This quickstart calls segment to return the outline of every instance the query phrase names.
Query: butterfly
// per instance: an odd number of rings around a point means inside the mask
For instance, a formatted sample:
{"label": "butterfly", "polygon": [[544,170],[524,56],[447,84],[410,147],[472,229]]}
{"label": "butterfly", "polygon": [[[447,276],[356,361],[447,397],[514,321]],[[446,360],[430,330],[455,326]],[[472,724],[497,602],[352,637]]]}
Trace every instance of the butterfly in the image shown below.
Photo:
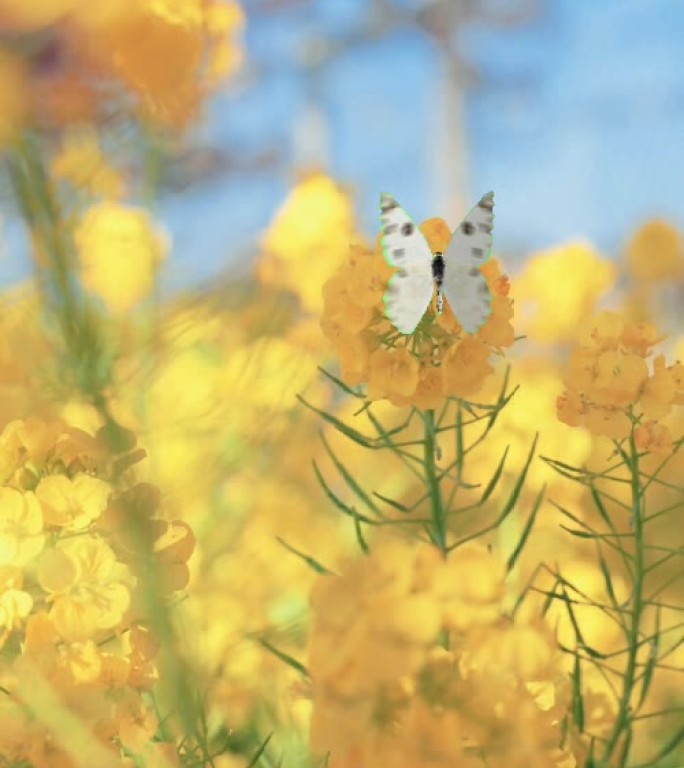
{"label": "butterfly", "polygon": [[486,321],[491,311],[492,298],[486,279],[479,268],[489,259],[492,240],[494,193],[489,191],[471,210],[453,234],[445,253],[433,254],[423,234],[391,195],[382,194],[380,201],[383,251],[388,263],[399,270],[392,276],[384,297],[387,317],[400,332],[407,335],[413,333],[437,291],[437,313],[442,315],[444,295],[465,332],[475,334]]}

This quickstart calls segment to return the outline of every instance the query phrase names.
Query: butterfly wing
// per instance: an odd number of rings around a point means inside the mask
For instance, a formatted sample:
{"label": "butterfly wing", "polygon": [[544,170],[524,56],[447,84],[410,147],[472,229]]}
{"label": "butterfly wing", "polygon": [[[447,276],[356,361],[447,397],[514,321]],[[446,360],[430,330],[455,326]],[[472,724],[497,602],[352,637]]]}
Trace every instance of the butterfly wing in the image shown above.
{"label": "butterfly wing", "polygon": [[380,203],[383,232],[382,245],[385,257],[390,265],[397,267],[398,271],[391,278],[384,298],[387,317],[398,330],[407,335],[414,331],[433,297],[434,287],[434,280],[432,272],[432,252],[425,238],[406,213],[390,195],[382,194]]}
{"label": "butterfly wing", "polygon": [[453,235],[445,255],[445,273],[443,283],[443,290],[452,309],[464,330],[470,334],[476,333],[486,321],[491,311],[492,298],[486,279],[479,269],[489,259],[492,240],[494,193],[490,192],[483,196],[479,202],[468,214]]}

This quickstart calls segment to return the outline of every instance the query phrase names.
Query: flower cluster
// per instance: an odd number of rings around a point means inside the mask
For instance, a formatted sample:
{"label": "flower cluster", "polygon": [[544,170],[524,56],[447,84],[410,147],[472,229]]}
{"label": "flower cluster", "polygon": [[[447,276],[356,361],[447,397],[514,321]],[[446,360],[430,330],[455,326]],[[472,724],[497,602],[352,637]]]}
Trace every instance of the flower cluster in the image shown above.
{"label": "flower cluster", "polygon": [[530,340],[547,344],[574,339],[578,324],[593,311],[597,300],[615,282],[617,271],[615,263],[597,252],[591,244],[581,241],[574,241],[546,250],[531,254],[526,261],[522,271],[513,281],[512,290],[516,303],[516,323]]}
{"label": "flower cluster", "polygon": [[344,259],[348,242],[354,235],[355,226],[352,202],[347,193],[331,178],[321,173],[310,173],[300,180],[276,214],[262,241],[263,253],[257,265],[258,277],[263,284],[291,291],[298,296],[304,309],[318,314],[322,306],[321,286]]}
{"label": "flower cluster", "polygon": [[196,114],[208,91],[214,87],[218,79],[230,73],[238,66],[241,56],[235,41],[245,21],[240,6],[232,0],[185,0],[181,3],[155,0],[105,0],[94,5],[83,0],[26,3],[21,0],[1,0],[0,5],[0,31],[16,41],[12,52],[0,55],[0,91],[10,110],[3,112],[0,139],[10,138],[27,118],[46,126],[91,122],[102,116],[110,117],[115,103],[119,111],[128,110],[132,100],[138,113],[165,125],[185,127]]}
{"label": "flower cluster", "polygon": [[480,544],[462,546],[447,561],[436,548],[395,543],[378,546],[369,557],[347,563],[339,576],[324,575],[312,591],[313,623],[310,639],[309,668],[312,680],[313,709],[311,731],[314,752],[330,752],[330,768],[452,766],[571,766],[571,755],[562,746],[562,721],[567,709],[569,687],[552,633],[541,624],[505,618],[501,605],[504,589],[504,566]]}
{"label": "flower cluster", "polygon": [[120,315],[129,311],[152,292],[158,267],[165,257],[168,250],[167,237],[155,228],[147,210],[124,205],[111,201],[106,201],[88,208],[83,214],[74,234],[82,283],[86,290],[101,299],[112,312]]}
{"label": "flower cluster", "polygon": [[[491,354],[515,343],[511,321],[513,309],[507,278],[501,274],[497,261],[491,258],[482,268],[493,296],[492,311],[487,321],[475,335],[466,335],[446,302],[443,315],[438,315],[431,307],[412,336],[404,336],[395,329],[385,315],[383,298],[394,270],[387,264],[379,242],[373,250],[358,245],[351,248],[349,259],[323,287],[324,307],[322,329],[340,356],[343,379],[353,386],[367,381],[369,399],[376,400],[386,398],[397,406],[411,404],[421,408],[436,408],[448,397],[468,397],[478,391],[486,377],[494,371],[489,361]],[[442,219],[430,219],[420,227],[433,252],[445,252],[452,233]]]}
{"label": "flower cluster", "polygon": [[3,733],[0,746],[2,760],[15,764],[27,761],[39,768],[67,759],[72,735],[64,733],[61,741],[40,717],[31,724],[32,717],[50,697],[97,738],[97,747],[112,755],[124,753],[150,756],[159,748],[150,743],[158,728],[157,716],[142,694],[158,681],[156,661],[158,646],[151,633],[140,574],[157,567],[163,591],[168,597],[188,584],[187,561],[195,545],[189,526],[179,521],[168,522],[159,517],[159,493],[154,487],[143,484],[121,485],[128,468],[142,457],[130,439],[127,451],[112,453],[104,429],[93,435],[60,422],[31,419],[9,423],[0,436],[0,639],[2,646],[0,673],[4,695],[2,721],[15,723],[14,736]]}
{"label": "flower cluster", "polygon": [[673,405],[684,405],[684,365],[677,363],[668,367],[663,355],[656,356],[650,369],[647,360],[660,339],[655,328],[648,324],[626,323],[619,314],[604,311],[589,323],[584,334],[584,343],[573,351],[568,372],[564,381],[566,389],[557,399],[558,418],[570,426],[585,426],[591,433],[619,440],[628,437],[634,427],[634,437],[639,448],[658,454],[666,454],[671,450],[672,440],[668,428],[659,421],[669,414]]}
{"label": "flower cluster", "polygon": [[681,280],[684,275],[684,250],[681,236],[677,229],[664,220],[652,220],[643,225],[633,236],[627,246],[627,259],[630,273],[636,281],[657,282]]}

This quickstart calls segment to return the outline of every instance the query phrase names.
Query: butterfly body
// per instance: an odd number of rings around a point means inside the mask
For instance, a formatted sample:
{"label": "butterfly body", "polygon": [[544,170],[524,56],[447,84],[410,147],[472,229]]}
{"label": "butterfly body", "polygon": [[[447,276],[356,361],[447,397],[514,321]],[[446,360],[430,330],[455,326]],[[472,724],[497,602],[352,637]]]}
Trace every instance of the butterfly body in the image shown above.
{"label": "butterfly body", "polygon": [[433,257],[431,265],[433,277],[435,284],[437,293],[436,297],[437,305],[437,312],[441,315],[443,311],[443,283],[445,271],[445,263],[443,255],[441,252],[436,252]]}
{"label": "butterfly body", "polygon": [[383,231],[382,244],[386,260],[398,270],[390,280],[385,299],[387,318],[404,334],[412,334],[432,300],[436,290],[437,313],[442,315],[444,295],[466,333],[476,333],[486,320],[491,310],[491,296],[486,279],[479,269],[489,257],[491,247],[493,222],[493,192],[485,195],[469,213],[454,233],[445,253],[438,252],[433,254],[425,238],[405,212],[390,195],[382,194],[380,203]]}

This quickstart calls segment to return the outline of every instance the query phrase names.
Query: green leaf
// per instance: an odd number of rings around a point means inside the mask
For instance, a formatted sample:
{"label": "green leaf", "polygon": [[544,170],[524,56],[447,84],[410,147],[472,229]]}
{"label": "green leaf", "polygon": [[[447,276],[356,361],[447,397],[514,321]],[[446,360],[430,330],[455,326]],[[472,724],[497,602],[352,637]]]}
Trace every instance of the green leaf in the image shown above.
{"label": "green leaf", "polygon": [[622,612],[615,593],[609,567],[604,557],[601,546],[597,543],[597,552],[600,566],[606,587],[606,589],[613,607],[618,613]]}
{"label": "green leaf", "polygon": [[460,402],[457,407],[456,422],[456,476],[458,481],[461,480],[463,472],[464,454],[463,431],[463,415]]}
{"label": "green leaf", "polygon": [[412,509],[397,501],[383,495],[378,492],[374,491],[373,495],[377,497],[386,503],[399,511],[403,513],[408,513],[412,511]]}
{"label": "green leaf", "polygon": [[536,433],[524,466],[511,494],[502,514],[502,518],[515,507],[521,492],[529,470],[532,460],[534,456],[538,440],[539,434]]}
{"label": "green leaf", "polygon": [[578,644],[593,658],[605,658],[605,655],[588,646],[585,641],[574,612],[572,601],[570,598],[564,584],[562,587],[563,596],[557,596],[557,599],[562,599],[565,603],[566,607]]}
{"label": "green leaf", "polygon": [[506,446],[501,459],[493,475],[484,490],[480,500],[480,504],[484,503],[490,496],[493,492],[502,474],[510,446]]}
{"label": "green leaf", "polygon": [[574,669],[572,676],[572,700],[573,718],[581,733],[584,731],[584,711],[581,678],[581,664],[579,656],[576,653]]}
{"label": "green leaf", "polygon": [[656,625],[652,643],[651,645],[649,657],[646,663],[643,675],[642,684],[639,700],[636,709],[638,711],[645,701],[651,684],[654,672],[657,667],[660,641],[660,622],[661,616],[660,605],[656,610]]}
{"label": "green leaf", "polygon": [[600,515],[611,531],[615,532],[615,529],[612,520],[609,515],[601,498],[601,494],[592,481],[589,486],[592,499]]}
{"label": "green leaf", "polygon": [[373,512],[378,516],[382,516],[381,512],[373,500],[363,489],[360,485],[337,457],[323,435],[321,435],[321,439],[326,451],[340,474],[350,488],[361,501]]}
{"label": "green leaf", "polygon": [[281,538],[276,535],[276,540],[286,549],[291,553],[303,560],[314,571],[319,574],[328,574],[329,570],[327,569],[316,560],[310,556],[304,554],[290,545]]}
{"label": "green leaf", "polygon": [[684,740],[684,725],[682,725],[671,737],[654,757],[647,763],[641,764],[635,768],[649,768],[660,764],[660,761],[676,749]]}
{"label": "green leaf", "polygon": [[534,503],[532,510],[518,542],[507,562],[507,572],[510,572],[514,567],[520,554],[522,551],[531,532],[545,494],[546,486],[544,485],[540,491]]}
{"label": "green leaf", "polygon": [[359,545],[364,554],[369,554],[369,548],[367,543],[364,538],[360,520],[358,515],[354,510],[354,522],[356,538]]}
{"label": "green leaf", "polygon": [[[355,518],[359,515],[356,510],[346,504],[330,489],[318,467],[314,459],[312,463],[316,476],[320,484],[327,496],[339,510],[350,517]],[[367,524],[377,524],[373,519],[360,516],[360,519]]]}
{"label": "green leaf", "polygon": [[317,414],[327,422],[331,424],[336,430],[355,442],[367,448],[375,448],[373,442],[363,434],[349,426],[331,414],[323,410],[317,408],[306,401],[299,393],[296,398],[306,407]]}
{"label": "green leaf", "polygon": [[596,539],[597,535],[589,532],[573,529],[561,524],[560,527],[571,535],[583,539]]}
{"label": "green leaf", "polygon": [[365,395],[346,384],[340,379],[336,377],[319,365],[318,370],[347,394],[360,399],[364,399]]}
{"label": "green leaf", "polygon": [[288,654],[280,650],[274,646],[268,641],[263,638],[258,638],[257,642],[263,647],[286,664],[304,676],[309,677],[308,671],[304,665]]}
{"label": "green leaf", "polygon": [[273,732],[271,732],[260,746],[257,751],[250,760],[246,768],[255,768],[262,755],[264,754],[265,750],[273,735]]}

